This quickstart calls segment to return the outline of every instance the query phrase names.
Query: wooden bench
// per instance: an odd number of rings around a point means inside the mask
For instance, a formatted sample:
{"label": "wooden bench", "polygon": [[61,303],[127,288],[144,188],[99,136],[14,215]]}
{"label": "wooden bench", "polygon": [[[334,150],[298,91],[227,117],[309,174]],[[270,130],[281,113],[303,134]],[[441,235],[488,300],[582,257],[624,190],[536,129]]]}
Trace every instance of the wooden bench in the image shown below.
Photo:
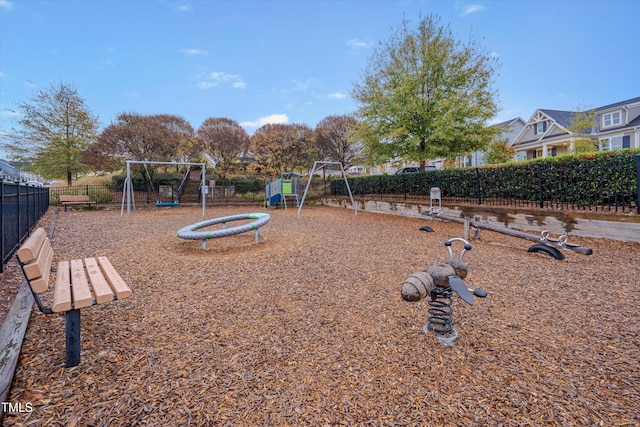
{"label": "wooden bench", "polygon": [[89,195],[59,195],[59,199],[62,206],[64,207],[64,211],[66,211],[68,206],[79,205],[83,205],[89,207],[96,205],[96,202],[89,200]]}
{"label": "wooden bench", "polygon": [[49,280],[54,253],[49,239],[44,228],[37,228],[17,251],[17,256],[24,275],[29,284],[32,293],[39,310],[45,314],[59,313],[66,312],[66,342],[65,361],[66,367],[72,367],[80,364],[80,309],[91,306],[129,297],[133,293],[106,257],[85,258],[58,262],[56,271],[52,297],[51,307],[44,306],[39,295],[49,291]]}

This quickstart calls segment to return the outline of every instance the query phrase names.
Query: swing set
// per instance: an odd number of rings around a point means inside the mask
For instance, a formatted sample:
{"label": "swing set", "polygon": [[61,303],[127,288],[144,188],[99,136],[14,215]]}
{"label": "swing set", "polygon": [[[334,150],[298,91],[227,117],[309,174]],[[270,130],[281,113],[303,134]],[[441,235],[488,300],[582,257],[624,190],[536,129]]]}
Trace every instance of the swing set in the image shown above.
{"label": "swing set", "polygon": [[143,165],[146,173],[149,184],[156,200],[155,205],[157,207],[166,207],[179,206],[180,204],[179,197],[180,199],[182,185],[184,184],[188,176],[190,170],[190,166],[189,166],[178,192],[178,200],[175,200],[174,193],[174,187],[172,183],[171,188],[171,201],[161,201],[159,195],[161,188],[158,188],[158,194],[155,190],[153,184],[152,179],[149,173],[146,162]]}
{"label": "swing set", "polygon": [[[174,162],[144,161],[126,161],[126,167],[127,175],[124,182],[123,195],[121,209],[121,216],[123,216],[125,203],[126,199],[127,215],[130,215],[132,205],[135,211],[135,199],[133,196],[133,186],[131,178],[131,164],[141,164],[143,165],[153,193],[156,200],[155,206],[160,207],[165,207],[180,206],[179,200],[181,192],[186,183],[190,170],[191,166],[200,166],[202,169],[201,175],[200,190],[203,196],[207,194],[209,188],[205,185],[206,169],[206,163]],[[161,201],[159,195],[160,189],[156,194],[147,165],[149,164],[172,165],[174,166],[181,165],[189,166],[178,191],[178,200],[175,199],[174,194],[173,185],[171,191],[171,201]],[[206,212],[206,204],[205,197],[202,197],[202,211],[204,217]]]}

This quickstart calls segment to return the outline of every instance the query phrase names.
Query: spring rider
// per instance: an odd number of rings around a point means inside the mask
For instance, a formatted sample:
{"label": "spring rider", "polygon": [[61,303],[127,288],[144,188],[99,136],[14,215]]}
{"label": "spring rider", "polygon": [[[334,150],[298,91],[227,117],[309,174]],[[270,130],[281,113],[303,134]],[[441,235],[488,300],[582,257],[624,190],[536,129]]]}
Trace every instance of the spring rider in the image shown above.
{"label": "spring rider", "polygon": [[[445,345],[451,345],[458,337],[458,333],[453,327],[453,302],[452,297],[454,292],[464,301],[470,305],[474,304],[474,295],[478,297],[483,298],[487,296],[487,292],[480,289],[469,289],[464,281],[469,270],[463,260],[465,252],[472,249],[471,244],[464,239],[456,237],[448,240],[444,243],[449,253],[449,259],[443,264],[431,266],[425,271],[420,271],[412,274],[403,282],[401,294],[404,300],[410,302],[416,302],[429,296],[428,324],[423,327],[425,334],[433,332],[438,340]],[[453,241],[460,241],[464,243],[464,247],[458,259],[454,258],[452,247]]]}

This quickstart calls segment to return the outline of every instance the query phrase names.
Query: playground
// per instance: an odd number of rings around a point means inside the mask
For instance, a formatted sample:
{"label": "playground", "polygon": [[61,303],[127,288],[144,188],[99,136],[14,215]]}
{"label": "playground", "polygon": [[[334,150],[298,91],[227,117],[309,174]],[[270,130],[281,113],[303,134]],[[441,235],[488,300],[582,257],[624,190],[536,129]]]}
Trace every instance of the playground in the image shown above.
{"label": "playground", "polygon": [[[60,259],[107,255],[134,293],[116,304],[95,307],[83,314],[82,362],[74,368],[64,369],[64,315],[44,315],[33,309],[8,402],[32,405],[32,412],[5,415],[4,426],[167,425],[273,426],[394,425],[640,425],[640,339],[639,244],[601,239],[571,238],[571,242],[593,249],[589,256],[567,251],[563,260],[526,250],[532,242],[486,229],[463,258],[468,266],[467,286],[484,289],[489,294],[471,306],[454,296],[454,323],[460,337],[449,347],[424,333],[428,303],[405,301],[401,297],[402,282],[411,274],[448,260],[444,240],[463,236],[463,224],[354,211],[348,209],[305,205],[299,218],[296,209],[209,208],[205,219],[260,212],[271,215],[257,243],[252,231],[209,240],[205,249],[199,241],[177,238],[178,229],[204,220],[200,206],[141,209],[123,217],[117,209],[60,212],[56,217],[52,245]],[[418,230],[428,224],[434,232]]]}

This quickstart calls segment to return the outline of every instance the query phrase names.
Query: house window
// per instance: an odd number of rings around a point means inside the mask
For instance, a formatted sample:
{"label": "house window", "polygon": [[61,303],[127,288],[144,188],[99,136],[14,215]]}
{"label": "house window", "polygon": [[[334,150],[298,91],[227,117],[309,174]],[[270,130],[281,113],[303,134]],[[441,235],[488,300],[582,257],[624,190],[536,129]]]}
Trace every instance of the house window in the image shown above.
{"label": "house window", "polygon": [[619,150],[623,148],[623,137],[621,136],[617,136],[606,139],[601,139],[600,142],[600,149],[604,151],[611,150]]}
{"label": "house window", "polygon": [[603,115],[602,118],[603,123],[603,127],[608,127],[616,125],[619,125],[621,122],[621,115],[620,111],[615,111],[617,112],[608,113]]}
{"label": "house window", "polygon": [[535,134],[540,134],[544,133],[545,129],[545,123],[544,122],[540,122],[535,124]]}

